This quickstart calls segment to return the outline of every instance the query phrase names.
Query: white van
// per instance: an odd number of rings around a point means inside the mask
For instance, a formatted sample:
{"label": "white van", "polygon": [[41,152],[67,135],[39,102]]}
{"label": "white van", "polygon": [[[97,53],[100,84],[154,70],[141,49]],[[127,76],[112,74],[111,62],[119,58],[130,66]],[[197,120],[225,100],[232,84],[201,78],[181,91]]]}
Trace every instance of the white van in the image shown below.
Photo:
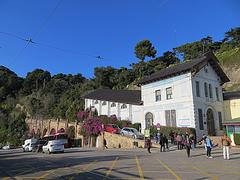
{"label": "white van", "polygon": [[31,139],[27,139],[24,141],[24,145],[22,145],[23,151],[23,152],[28,151],[32,151],[33,144],[37,142],[37,139],[33,138]]}
{"label": "white van", "polygon": [[63,145],[62,141],[58,140],[52,140],[47,142],[45,142],[47,143],[43,145],[43,152],[46,153],[60,152],[64,152],[64,143]]}

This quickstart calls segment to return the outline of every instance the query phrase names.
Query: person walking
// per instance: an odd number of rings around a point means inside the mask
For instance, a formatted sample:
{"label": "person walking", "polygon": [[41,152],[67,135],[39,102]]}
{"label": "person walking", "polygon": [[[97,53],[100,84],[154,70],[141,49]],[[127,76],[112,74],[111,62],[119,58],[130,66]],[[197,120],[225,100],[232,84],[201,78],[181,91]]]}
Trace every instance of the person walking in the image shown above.
{"label": "person walking", "polygon": [[222,141],[223,151],[223,158],[229,160],[230,159],[230,155],[229,150],[232,142],[230,138],[228,137],[226,133],[225,133],[222,138],[221,141]]}
{"label": "person walking", "polygon": [[211,150],[213,146],[212,141],[208,135],[205,140],[206,141],[207,153],[207,157],[209,158],[213,158],[211,155]]}
{"label": "person walking", "polygon": [[104,148],[108,149],[107,144],[107,142],[105,138],[104,138],[103,142]]}
{"label": "person walking", "polygon": [[190,157],[190,156],[191,142],[192,144],[190,137],[188,133],[186,131],[185,140],[185,146],[188,158]]}
{"label": "person walking", "polygon": [[159,143],[160,145],[160,152],[165,152],[165,147],[163,134],[161,132],[160,137]]}
{"label": "person walking", "polygon": [[151,139],[149,138],[147,138],[146,142],[146,146],[149,154],[150,152],[151,154],[150,148],[151,150]]}

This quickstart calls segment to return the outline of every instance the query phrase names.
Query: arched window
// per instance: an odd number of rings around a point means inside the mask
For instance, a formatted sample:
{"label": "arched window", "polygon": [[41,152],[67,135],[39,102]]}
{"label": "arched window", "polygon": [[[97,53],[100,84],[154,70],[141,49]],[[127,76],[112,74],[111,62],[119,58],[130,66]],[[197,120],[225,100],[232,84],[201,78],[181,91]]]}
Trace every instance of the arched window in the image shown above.
{"label": "arched window", "polygon": [[150,128],[153,124],[153,114],[149,112],[145,115],[145,129],[150,129]]}
{"label": "arched window", "polygon": [[127,107],[127,105],[126,104],[122,104],[121,107],[121,109],[126,109]]}
{"label": "arched window", "polygon": [[114,103],[111,103],[111,107],[116,107],[116,103],[112,102]]}
{"label": "arched window", "polygon": [[106,101],[103,101],[102,104],[103,106],[106,105]]}
{"label": "arched window", "polygon": [[98,100],[97,99],[94,103],[94,104],[98,104]]}

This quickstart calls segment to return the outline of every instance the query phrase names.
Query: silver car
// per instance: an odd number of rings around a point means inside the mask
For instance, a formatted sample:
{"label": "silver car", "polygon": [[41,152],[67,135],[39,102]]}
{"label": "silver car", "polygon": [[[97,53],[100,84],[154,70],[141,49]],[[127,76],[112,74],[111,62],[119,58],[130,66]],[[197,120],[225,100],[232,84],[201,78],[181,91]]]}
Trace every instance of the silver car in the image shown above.
{"label": "silver car", "polygon": [[121,135],[131,137],[135,139],[144,139],[144,135],[140,133],[137,129],[133,128],[126,127],[122,128],[122,129],[120,133]]}

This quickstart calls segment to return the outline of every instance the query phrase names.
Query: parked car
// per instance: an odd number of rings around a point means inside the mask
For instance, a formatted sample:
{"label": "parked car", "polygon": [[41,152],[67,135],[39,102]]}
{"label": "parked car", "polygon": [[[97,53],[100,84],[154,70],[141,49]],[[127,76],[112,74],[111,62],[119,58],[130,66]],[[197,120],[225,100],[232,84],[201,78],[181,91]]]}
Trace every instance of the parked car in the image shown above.
{"label": "parked car", "polygon": [[109,124],[105,126],[105,131],[111,133],[119,134],[121,130],[116,124]]}
{"label": "parked car", "polygon": [[48,141],[46,140],[38,140],[36,143],[32,144],[32,151],[35,152],[42,152],[43,148],[42,150],[43,145]]}
{"label": "parked car", "polygon": [[135,139],[144,139],[144,135],[140,133],[137,129],[134,128],[124,127],[121,131],[120,133],[121,135],[131,137]]}
{"label": "parked car", "polygon": [[3,150],[7,150],[12,149],[15,147],[12,145],[6,145],[2,147]]}
{"label": "parked car", "polygon": [[33,138],[31,139],[27,139],[25,140],[23,146],[22,144],[23,152],[28,151],[26,152],[32,151],[33,146],[37,141],[37,139]]}
{"label": "parked car", "polygon": [[44,153],[49,153],[60,152],[64,152],[64,144],[60,143],[62,142],[58,140],[50,140],[52,141],[48,141],[43,145],[42,149]]}

